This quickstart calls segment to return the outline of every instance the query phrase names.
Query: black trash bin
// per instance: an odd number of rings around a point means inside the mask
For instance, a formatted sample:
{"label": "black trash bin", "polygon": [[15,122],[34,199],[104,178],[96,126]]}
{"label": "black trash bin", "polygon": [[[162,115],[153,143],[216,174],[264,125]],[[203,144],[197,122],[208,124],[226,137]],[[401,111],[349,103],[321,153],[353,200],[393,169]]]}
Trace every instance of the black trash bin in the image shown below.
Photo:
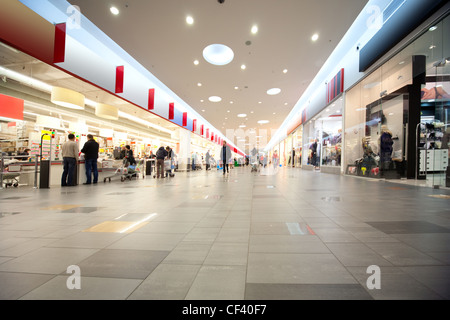
{"label": "black trash bin", "polygon": [[448,166],[446,172],[446,187],[449,187],[450,189],[450,166]]}
{"label": "black trash bin", "polygon": [[39,188],[49,188],[50,186],[50,161],[48,160],[41,160],[40,163],[40,173],[39,182],[40,180]]}

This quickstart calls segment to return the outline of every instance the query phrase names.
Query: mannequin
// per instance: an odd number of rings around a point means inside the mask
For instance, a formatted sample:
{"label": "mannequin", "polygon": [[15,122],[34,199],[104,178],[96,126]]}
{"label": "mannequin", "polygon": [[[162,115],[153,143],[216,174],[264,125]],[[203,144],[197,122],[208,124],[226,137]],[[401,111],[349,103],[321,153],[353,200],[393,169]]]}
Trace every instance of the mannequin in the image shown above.
{"label": "mannequin", "polygon": [[392,136],[392,132],[390,131],[386,125],[382,125],[381,129],[380,146],[380,166],[382,170],[386,170],[389,169],[389,165],[392,160],[393,144]]}

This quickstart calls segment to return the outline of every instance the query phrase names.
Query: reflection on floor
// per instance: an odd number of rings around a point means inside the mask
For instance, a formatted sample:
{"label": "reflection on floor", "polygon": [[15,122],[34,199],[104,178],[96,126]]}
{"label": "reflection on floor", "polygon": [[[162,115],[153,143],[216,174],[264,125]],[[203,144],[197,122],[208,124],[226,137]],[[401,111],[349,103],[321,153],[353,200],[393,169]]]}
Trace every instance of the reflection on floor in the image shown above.
{"label": "reflection on floor", "polygon": [[[450,191],[379,181],[374,181],[290,168],[281,168],[274,172],[251,172],[251,167],[233,169],[224,176],[221,171],[177,173],[174,178],[157,180],[151,178],[74,187],[69,193],[59,187],[39,190],[23,187],[0,190],[0,299],[115,299],[218,300],[385,299],[450,299]],[[67,267],[77,265],[81,274],[81,290],[69,290]],[[368,266],[379,266],[381,289],[368,288]]]}

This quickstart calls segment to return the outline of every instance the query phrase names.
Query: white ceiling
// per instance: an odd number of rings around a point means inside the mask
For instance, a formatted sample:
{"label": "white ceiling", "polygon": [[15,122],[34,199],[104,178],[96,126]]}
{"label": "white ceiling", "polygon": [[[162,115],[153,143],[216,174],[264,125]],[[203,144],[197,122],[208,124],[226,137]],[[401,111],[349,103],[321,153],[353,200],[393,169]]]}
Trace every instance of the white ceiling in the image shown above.
{"label": "white ceiling", "polygon": [[[222,5],[216,0],[68,0],[71,4],[79,6],[81,12],[141,64],[222,133],[226,135],[226,129],[238,129],[242,123],[249,128],[276,130],[281,124],[368,1],[364,0],[226,0]],[[225,44],[234,50],[234,60],[226,66],[213,66],[203,59],[202,52],[205,47],[214,43]],[[276,86],[282,90],[278,96],[268,96],[265,91]],[[223,100],[218,103],[208,102],[208,96],[219,95]],[[111,14],[110,8],[113,4],[121,11],[117,16]],[[188,25],[185,18],[189,15],[194,18],[194,25]],[[315,33],[319,33],[319,41],[311,42],[311,36]],[[251,27],[256,24],[259,30],[256,35],[251,34]],[[266,125],[257,124],[257,120],[270,120]],[[247,113],[247,119],[237,118],[239,113]],[[247,66],[246,71],[239,68],[243,63]],[[199,60],[200,64],[195,66],[193,60]],[[289,70],[285,75],[283,69]]]}

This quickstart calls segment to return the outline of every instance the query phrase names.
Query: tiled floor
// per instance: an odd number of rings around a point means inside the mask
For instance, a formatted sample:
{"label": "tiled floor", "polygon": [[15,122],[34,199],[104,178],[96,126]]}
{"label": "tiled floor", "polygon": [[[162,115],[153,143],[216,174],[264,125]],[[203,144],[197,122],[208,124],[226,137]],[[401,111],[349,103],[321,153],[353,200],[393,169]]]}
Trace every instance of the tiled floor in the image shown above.
{"label": "tiled floor", "polygon": [[[181,173],[168,180],[143,179],[69,188],[36,189],[19,187],[0,190],[0,299],[28,299],[237,300],[285,300],[450,299],[450,198],[450,191],[326,174],[289,168],[281,169],[277,174],[263,175],[252,173],[248,167],[234,169],[225,177],[218,171]],[[366,285],[372,274],[366,271],[372,264],[380,267],[380,289],[371,289]],[[68,289],[68,283],[74,276],[66,270],[71,265],[79,266],[81,289]]]}

